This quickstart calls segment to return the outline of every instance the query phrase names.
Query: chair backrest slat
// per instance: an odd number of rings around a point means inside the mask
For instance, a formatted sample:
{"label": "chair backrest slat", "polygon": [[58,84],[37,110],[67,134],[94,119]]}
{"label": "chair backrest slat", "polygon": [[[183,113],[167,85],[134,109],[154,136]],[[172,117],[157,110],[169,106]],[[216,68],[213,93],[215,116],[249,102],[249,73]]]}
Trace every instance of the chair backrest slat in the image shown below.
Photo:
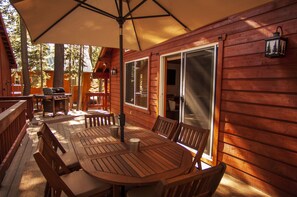
{"label": "chair backrest slat", "polygon": [[73,193],[60,177],[59,174],[60,171],[64,171],[66,173],[71,173],[57,154],[46,142],[43,138],[40,138],[38,145],[37,150],[33,155],[35,160],[48,183],[52,188],[55,197],[56,196],[60,196],[61,192],[63,191],[69,196],[74,196],[74,194]]}
{"label": "chair backrest slat", "polygon": [[227,166],[223,162],[218,165],[205,170],[193,172],[188,174],[169,179],[162,181],[162,188],[160,193],[162,197],[193,197],[191,196],[200,197],[209,197],[213,195],[217,188],[223,176]]}
{"label": "chair backrest slat", "polygon": [[115,125],[115,118],[113,113],[107,114],[101,113],[97,113],[95,114],[91,114],[85,115],[85,126],[86,128],[91,127],[96,127],[106,125]]}
{"label": "chair backrest slat", "polygon": [[193,149],[197,150],[197,152],[194,158],[192,166],[190,170],[190,171],[194,170],[196,163],[198,163],[198,167],[201,171],[201,164],[200,160],[204,151],[205,147],[206,147],[209,134],[209,130],[197,127],[183,123],[179,123],[178,127],[172,139],[174,141],[181,144],[189,147]]}
{"label": "chair backrest slat", "polygon": [[37,132],[37,134],[39,137],[43,137],[44,141],[45,139],[48,145],[49,144],[57,153],[58,149],[63,153],[66,153],[66,151],[62,145],[60,143],[56,137],[51,131],[49,127],[46,123],[43,123],[42,127],[41,127],[40,131]]}
{"label": "chair backrest slat", "polygon": [[169,139],[171,139],[173,137],[174,133],[176,130],[177,124],[178,126],[178,121],[174,120],[164,117],[158,116],[154,125],[152,129],[153,132],[155,132],[160,135],[164,136]]}

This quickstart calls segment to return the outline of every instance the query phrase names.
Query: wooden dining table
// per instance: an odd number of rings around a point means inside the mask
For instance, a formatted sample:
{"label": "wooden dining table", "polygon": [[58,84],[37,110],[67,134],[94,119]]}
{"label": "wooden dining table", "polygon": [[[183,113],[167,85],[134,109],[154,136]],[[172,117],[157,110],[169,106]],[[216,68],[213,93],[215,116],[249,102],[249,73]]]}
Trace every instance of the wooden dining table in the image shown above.
{"label": "wooden dining table", "polygon": [[[131,185],[135,186],[140,185],[147,185],[156,183],[161,180],[177,176],[187,172],[190,168],[192,163],[192,155],[187,149],[149,130],[134,126],[125,126],[125,142],[121,142],[119,137],[113,137],[110,133],[110,126],[101,126],[88,128],[71,136],[71,141],[81,166],[87,173],[105,182],[107,182],[115,186],[126,186]],[[139,151],[135,152],[130,151],[129,138],[140,138],[140,144]]]}

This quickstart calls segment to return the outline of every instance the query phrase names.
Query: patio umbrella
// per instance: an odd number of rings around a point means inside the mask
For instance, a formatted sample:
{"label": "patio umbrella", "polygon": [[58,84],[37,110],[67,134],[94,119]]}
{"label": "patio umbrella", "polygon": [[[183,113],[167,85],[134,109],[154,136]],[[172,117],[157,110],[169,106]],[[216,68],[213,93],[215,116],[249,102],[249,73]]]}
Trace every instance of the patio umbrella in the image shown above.
{"label": "patio umbrella", "polygon": [[98,46],[116,48],[120,48],[120,116],[121,140],[124,141],[124,132],[125,116],[123,108],[123,49],[144,50],[169,39],[225,18],[229,16],[266,3],[272,0],[183,0],[10,0],[13,5],[21,16],[25,23],[33,43],[46,43],[77,44]]}

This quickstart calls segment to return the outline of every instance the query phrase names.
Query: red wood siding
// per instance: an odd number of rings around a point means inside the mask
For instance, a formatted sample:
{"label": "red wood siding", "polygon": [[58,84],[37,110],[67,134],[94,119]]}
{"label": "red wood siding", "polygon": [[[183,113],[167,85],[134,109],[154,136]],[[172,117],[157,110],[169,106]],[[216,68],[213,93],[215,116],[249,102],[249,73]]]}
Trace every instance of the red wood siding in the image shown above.
{"label": "red wood siding", "polygon": [[[225,42],[224,55],[224,63],[222,81],[221,115],[218,154],[218,159],[227,163],[229,167],[227,172],[274,196],[295,196],[297,184],[297,134],[296,130],[297,122],[296,118],[297,112],[296,108],[297,84],[296,48],[297,28],[296,11],[297,5],[296,1],[279,1],[272,6],[273,9],[267,10],[270,6],[266,6],[259,10],[256,15],[252,16],[246,20],[238,22],[238,25],[243,26],[247,23],[256,28],[243,30],[229,34]],[[285,58],[275,59],[271,59],[265,58],[263,54],[264,40],[271,35],[279,24],[283,28],[285,36],[289,38],[288,53]]]}
{"label": "red wood siding", "polygon": [[11,74],[10,65],[8,57],[7,52],[3,43],[2,39],[0,39],[0,96],[10,96],[11,94]]}
{"label": "red wood siding", "polygon": [[[149,56],[150,75],[149,110],[141,110],[124,105],[127,122],[151,128],[158,113],[160,55],[217,42],[220,35],[226,34],[226,39],[218,44],[222,51],[222,56],[217,79],[222,79],[216,84],[219,89],[215,98],[219,99],[215,109],[220,114],[215,126],[218,127],[218,138],[215,142],[217,146],[216,159],[228,163],[227,173],[242,180],[273,196],[297,196],[297,178],[297,65],[297,0],[279,0],[241,14],[235,15],[224,20],[199,29],[186,35],[180,36],[143,52],[129,52],[125,53],[124,61],[129,61]],[[265,39],[271,36],[277,26],[281,26],[288,41],[287,57],[271,59],[264,57],[264,49]],[[111,108],[114,113],[119,113],[119,74],[111,77]],[[112,66],[119,68],[119,52],[113,53]]]}
{"label": "red wood siding", "polygon": [[10,43],[6,30],[4,22],[2,18],[2,14],[0,12],[0,96],[10,96],[12,91],[11,84],[11,68],[17,68],[16,62],[15,61],[14,56]]}

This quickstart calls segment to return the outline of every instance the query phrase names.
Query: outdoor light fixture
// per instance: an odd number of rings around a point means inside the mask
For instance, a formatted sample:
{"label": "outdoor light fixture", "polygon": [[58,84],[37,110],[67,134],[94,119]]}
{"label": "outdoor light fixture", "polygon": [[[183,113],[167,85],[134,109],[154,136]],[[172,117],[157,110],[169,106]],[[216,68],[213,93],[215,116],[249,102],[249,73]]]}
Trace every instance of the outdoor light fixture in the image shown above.
{"label": "outdoor light fixture", "polygon": [[265,40],[265,56],[271,58],[280,57],[284,57],[286,52],[287,42],[287,38],[282,37],[283,32],[281,26],[279,26],[276,28],[276,32],[273,33],[273,36]]}
{"label": "outdoor light fixture", "polygon": [[111,75],[116,75],[117,73],[117,69],[116,68],[112,68],[110,72],[111,72]]}

